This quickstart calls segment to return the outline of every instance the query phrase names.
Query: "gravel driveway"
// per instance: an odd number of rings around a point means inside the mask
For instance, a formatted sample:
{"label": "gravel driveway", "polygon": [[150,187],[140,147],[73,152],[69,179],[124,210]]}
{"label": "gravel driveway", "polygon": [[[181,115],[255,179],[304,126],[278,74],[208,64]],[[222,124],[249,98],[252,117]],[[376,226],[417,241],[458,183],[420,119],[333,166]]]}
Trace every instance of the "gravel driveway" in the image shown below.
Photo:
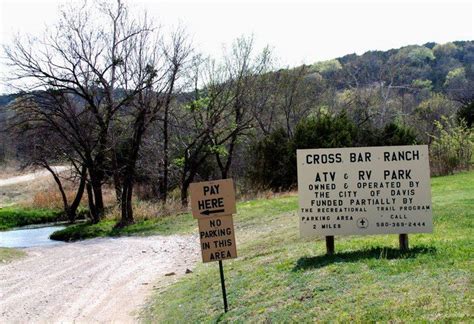
{"label": "gravel driveway", "polygon": [[137,312],[154,289],[159,289],[172,282],[177,278],[184,275],[187,269],[192,269],[199,256],[199,244],[196,236],[175,236],[158,236],[96,239],[47,247],[27,248],[28,257],[11,263],[0,265],[0,323],[44,323],[71,322],[82,323],[101,322],[128,323],[137,321]]}

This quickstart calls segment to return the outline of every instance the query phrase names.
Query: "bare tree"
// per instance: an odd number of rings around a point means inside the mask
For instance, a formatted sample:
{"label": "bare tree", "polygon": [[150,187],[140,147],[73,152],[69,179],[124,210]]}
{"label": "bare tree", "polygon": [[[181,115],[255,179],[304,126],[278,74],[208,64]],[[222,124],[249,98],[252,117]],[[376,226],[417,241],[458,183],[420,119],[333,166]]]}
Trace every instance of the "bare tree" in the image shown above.
{"label": "bare tree", "polygon": [[[20,150],[23,154],[24,167],[30,166],[43,168],[50,172],[57,186],[62,198],[64,213],[72,224],[76,218],[76,213],[82,198],[86,184],[87,174],[87,170],[84,166],[78,167],[75,153],[67,141],[63,140],[61,133],[63,130],[61,120],[57,115],[48,114],[48,107],[40,105],[45,102],[38,100],[41,96],[38,94],[34,94],[21,97],[11,105],[11,109],[16,112],[15,117],[11,119],[12,125],[9,129],[15,138]],[[79,183],[75,196],[72,202],[69,201],[64,185],[64,180]],[[66,164],[74,166],[71,169],[61,174],[51,165],[54,164]]]}
{"label": "bare tree", "polygon": [[163,182],[164,199],[166,199],[168,170],[168,144],[169,140],[168,131],[169,110],[172,101],[176,94],[176,85],[191,52],[191,47],[183,30],[178,30],[172,34],[169,45],[163,38],[153,41],[153,33],[142,33],[132,52],[135,61],[137,66],[135,70],[136,76],[139,80],[146,80],[144,89],[138,93],[135,98],[123,113],[122,117],[127,123],[129,130],[124,132],[126,148],[122,153],[123,168],[121,205],[122,211],[122,218],[118,226],[125,226],[133,223],[132,196],[136,173],[136,166],[143,138],[149,127],[161,116],[159,112],[163,112],[164,170]]}
{"label": "bare tree", "polygon": [[294,69],[289,69],[281,71],[276,74],[277,89],[276,93],[278,98],[277,103],[278,110],[282,113],[284,120],[283,122],[288,136],[293,137],[293,130],[297,123],[305,116],[307,116],[312,107],[310,102],[315,99],[312,96],[311,89],[315,85],[306,77],[308,73],[308,66],[303,65]]}
{"label": "bare tree", "polygon": [[[189,93],[182,99],[173,115],[172,129],[174,134],[173,140],[177,156],[174,163],[179,167],[179,172],[181,195],[181,202],[183,206],[187,206],[187,193],[189,186],[199,174],[203,166],[214,153],[216,147],[222,145],[230,138],[231,134],[223,126],[223,122],[231,116],[232,112],[228,110],[228,106],[223,103],[227,89],[226,85],[220,82],[222,73],[215,61],[197,56],[193,59],[189,77],[194,91]],[[205,81],[206,87],[199,87]]]}
{"label": "bare tree", "polygon": [[264,48],[261,53],[255,54],[253,37],[239,37],[232,45],[230,52],[224,54],[224,63],[216,68],[216,63],[208,65],[213,68],[208,73],[204,88],[213,93],[218,95],[212,102],[220,106],[218,110],[228,111],[221,122],[219,128],[212,129],[210,134],[212,141],[214,155],[222,177],[226,179],[229,175],[236,148],[241,137],[246,135],[249,130],[253,128],[254,114],[254,103],[251,99],[253,90],[259,77],[269,71],[271,62],[271,54],[268,47]]}
{"label": "bare tree", "polygon": [[170,44],[163,47],[163,53],[169,65],[169,74],[167,78],[167,89],[163,91],[164,95],[162,121],[163,150],[162,167],[160,173],[159,191],[161,202],[166,203],[169,186],[169,160],[170,156],[169,149],[170,144],[169,125],[171,101],[173,97],[173,92],[176,88],[176,82],[182,73],[183,67],[192,51],[185,32],[183,29],[179,28],[172,34]]}
{"label": "bare tree", "polygon": [[[41,91],[50,96],[49,100],[56,101],[57,105],[51,105],[48,114],[42,114],[42,122],[51,123],[51,118],[47,115],[58,116],[62,119],[61,127],[51,124],[58,132],[74,149],[81,162],[87,169],[89,181],[87,187],[92,212],[96,221],[103,215],[104,207],[102,192],[102,186],[106,179],[107,168],[114,156],[114,143],[110,143],[110,129],[118,115],[135,104],[138,95],[145,91],[150,91],[158,75],[154,66],[143,63],[148,57],[140,57],[145,54],[144,41],[153,30],[146,18],[136,19],[130,16],[127,8],[122,1],[104,2],[90,6],[85,1],[81,6],[62,11],[60,23],[41,39],[28,38],[24,39],[17,38],[11,46],[4,47],[4,52],[13,71],[11,81],[24,92]],[[89,120],[89,125],[76,122],[78,118]],[[140,134],[142,126],[139,121],[135,128]],[[133,141],[133,145],[140,143],[138,139]],[[137,56],[143,59],[137,62]],[[71,111],[75,114],[65,114]]]}

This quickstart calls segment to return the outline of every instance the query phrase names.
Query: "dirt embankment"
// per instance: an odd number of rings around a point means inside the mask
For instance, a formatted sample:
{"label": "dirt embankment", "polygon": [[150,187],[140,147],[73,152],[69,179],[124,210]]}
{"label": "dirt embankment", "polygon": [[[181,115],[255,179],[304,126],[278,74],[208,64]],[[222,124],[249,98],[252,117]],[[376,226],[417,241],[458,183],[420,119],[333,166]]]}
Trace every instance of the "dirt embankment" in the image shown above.
{"label": "dirt embankment", "polygon": [[127,323],[136,321],[137,312],[154,289],[160,289],[186,273],[186,269],[192,269],[199,256],[199,244],[196,236],[153,236],[141,238],[95,239],[81,242],[57,245],[52,247],[30,248],[24,250],[30,255],[19,261],[0,266],[0,323],[38,323],[76,322],[81,323],[102,322]]}

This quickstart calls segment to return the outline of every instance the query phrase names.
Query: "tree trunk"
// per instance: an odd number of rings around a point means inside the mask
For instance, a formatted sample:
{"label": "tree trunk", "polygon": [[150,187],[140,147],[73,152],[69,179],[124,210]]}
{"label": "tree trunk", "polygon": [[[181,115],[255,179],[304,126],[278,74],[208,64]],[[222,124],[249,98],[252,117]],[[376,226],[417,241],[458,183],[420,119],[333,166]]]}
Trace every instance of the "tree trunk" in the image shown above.
{"label": "tree trunk", "polygon": [[94,202],[96,217],[100,220],[102,217],[104,213],[104,208],[103,197],[102,188],[103,172],[99,171],[100,172],[90,172],[90,181],[94,198]]}
{"label": "tree trunk", "polygon": [[185,163],[183,171],[181,178],[181,189],[180,196],[181,204],[183,207],[187,207],[188,203],[188,199],[187,195],[188,193],[188,189],[193,177],[191,172],[189,173],[189,177],[187,177],[188,172],[190,168],[189,160],[188,159],[186,154],[185,156]]}
{"label": "tree trunk", "polygon": [[160,200],[165,204],[167,199],[168,183],[168,179],[169,157],[169,140],[168,129],[169,109],[167,104],[164,111],[163,132],[163,155],[164,153],[163,160],[162,180],[160,183]]}
{"label": "tree trunk", "polygon": [[134,223],[133,209],[132,205],[133,183],[132,175],[125,175],[125,180],[122,187],[121,208],[121,219],[117,226],[118,227],[124,227],[130,225]]}
{"label": "tree trunk", "polygon": [[227,179],[228,177],[228,170],[226,167],[223,171],[222,169],[221,176],[222,179]]}
{"label": "tree trunk", "polygon": [[84,166],[81,171],[81,177],[78,189],[74,200],[69,208],[69,213],[68,217],[70,223],[74,223],[76,219],[77,212],[77,208],[78,208],[82,199],[85,187],[87,174],[86,171],[87,170]]}
{"label": "tree trunk", "polygon": [[86,183],[86,188],[88,196],[89,208],[91,219],[92,222],[94,223],[98,223],[100,219],[95,206],[94,197],[92,186],[90,183]]}
{"label": "tree trunk", "polygon": [[52,174],[53,178],[57,185],[61,195],[63,204],[64,213],[68,216],[69,216],[69,206],[66,194],[63,186],[59,177],[54,170],[50,167],[48,163],[43,163],[44,167]]}
{"label": "tree trunk", "polygon": [[113,178],[114,186],[116,197],[116,201],[119,207],[120,205],[121,207],[122,191],[122,187],[120,179],[119,168],[117,160],[117,158],[115,150],[112,153],[112,158]]}
{"label": "tree trunk", "polygon": [[187,207],[188,203],[188,195],[189,181],[184,181],[186,182],[182,183],[181,190],[181,204],[183,207]]}
{"label": "tree trunk", "polygon": [[160,183],[160,198],[164,204],[166,203],[168,190],[169,161],[169,133],[168,129],[169,117],[169,110],[175,83],[177,73],[178,73],[179,66],[175,65],[170,79],[171,83],[167,93],[166,101],[164,105],[163,133],[163,145],[164,152],[163,161],[162,180]]}
{"label": "tree trunk", "polygon": [[121,221],[116,225],[119,227],[127,226],[134,223],[132,200],[133,188],[135,182],[136,172],[136,163],[138,159],[140,147],[143,135],[146,129],[145,126],[145,121],[146,111],[141,111],[134,124],[134,134],[130,144],[131,149],[129,154],[126,158],[126,163],[123,175],[122,176],[123,181],[122,185],[121,212],[122,212]]}

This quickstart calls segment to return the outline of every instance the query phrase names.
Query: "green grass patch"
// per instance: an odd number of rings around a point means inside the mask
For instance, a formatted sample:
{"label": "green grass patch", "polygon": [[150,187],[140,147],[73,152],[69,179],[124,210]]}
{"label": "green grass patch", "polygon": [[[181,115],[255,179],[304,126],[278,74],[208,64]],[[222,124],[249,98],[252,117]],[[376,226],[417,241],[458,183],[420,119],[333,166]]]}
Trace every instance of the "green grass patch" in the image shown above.
{"label": "green grass patch", "polygon": [[57,221],[61,219],[63,215],[62,211],[57,210],[41,209],[35,209],[16,207],[6,207],[4,208],[0,208],[0,231],[22,226],[35,224],[39,224],[53,222]]}
{"label": "green grass patch", "polygon": [[2,264],[7,263],[15,259],[17,259],[25,256],[27,254],[26,253],[20,250],[13,249],[0,247],[0,267],[1,265]]}
{"label": "green grass patch", "polygon": [[177,234],[187,234],[193,232],[196,225],[194,220],[190,214],[181,214],[174,216],[162,217],[150,220],[141,221],[129,226],[121,228],[115,228],[116,222],[111,220],[104,220],[96,224],[88,223],[73,225],[61,230],[54,232],[50,237],[50,239],[70,242],[98,237],[138,236],[144,236],[158,234],[164,235]]}
{"label": "green grass patch", "polygon": [[432,179],[434,234],[415,234],[409,236],[411,250],[407,252],[398,251],[398,235],[356,236],[336,237],[336,256],[325,256],[325,241],[299,238],[298,223],[296,216],[297,196],[241,203],[235,216],[238,258],[224,262],[230,311],[224,314],[223,309],[218,267],[217,263],[199,264],[194,272],[156,294],[141,314],[145,322],[175,323],[184,322],[312,322],[316,321],[359,322],[401,322],[440,321],[469,322],[473,320],[474,218],[474,172]]}

